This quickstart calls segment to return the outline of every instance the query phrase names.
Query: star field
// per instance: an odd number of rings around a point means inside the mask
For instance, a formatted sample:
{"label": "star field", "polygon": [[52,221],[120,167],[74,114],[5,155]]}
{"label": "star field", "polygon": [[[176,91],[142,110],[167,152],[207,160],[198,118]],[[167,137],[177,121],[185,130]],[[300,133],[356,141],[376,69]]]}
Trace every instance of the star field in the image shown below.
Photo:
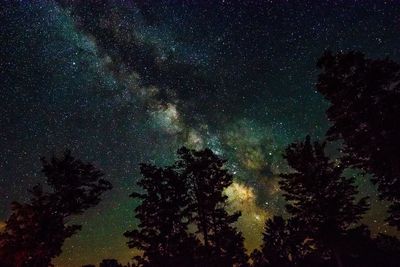
{"label": "star field", "polygon": [[[195,148],[209,147],[216,153],[226,158],[236,181],[227,191],[231,207],[244,211],[238,227],[243,231],[247,249],[259,246],[264,220],[274,214],[282,214],[284,205],[277,182],[278,173],[288,170],[281,154],[286,145],[309,134],[322,138],[328,125],[325,115],[326,103],[314,88],[317,77],[316,61],[326,48],[335,51],[359,50],[374,58],[387,56],[400,61],[400,1],[247,1],[239,5],[229,1],[43,1],[20,1],[0,2],[0,81],[1,85],[0,108],[0,227],[9,214],[9,205],[12,200],[24,201],[27,197],[26,189],[40,181],[40,158],[69,148],[79,158],[93,162],[102,168],[114,187],[99,205],[75,220],[83,224],[83,230],[65,243],[62,255],[54,261],[56,266],[78,266],[89,263],[97,263],[104,258],[116,258],[125,264],[135,252],[127,248],[123,232],[134,227],[133,209],[137,205],[127,196],[134,190],[140,161],[164,165],[173,161],[176,149],[183,145]],[[386,205],[377,201],[374,187],[364,179],[358,179],[361,192],[372,197],[372,209],[364,218],[374,231],[391,231],[382,223]]]}

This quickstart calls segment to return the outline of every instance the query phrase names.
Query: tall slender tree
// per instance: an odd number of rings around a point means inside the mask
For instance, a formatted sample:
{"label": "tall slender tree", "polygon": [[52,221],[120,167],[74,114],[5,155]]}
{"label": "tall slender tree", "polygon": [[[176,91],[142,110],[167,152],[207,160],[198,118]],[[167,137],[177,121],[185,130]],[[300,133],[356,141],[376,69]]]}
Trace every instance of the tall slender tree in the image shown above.
{"label": "tall slender tree", "polygon": [[62,158],[54,157],[49,161],[44,158],[42,160],[43,167],[42,171],[46,177],[46,183],[50,190],[45,192],[40,185],[35,186],[29,191],[32,196],[30,202],[26,203],[13,202],[11,215],[7,221],[5,229],[0,235],[0,258],[4,266],[23,267],[38,267],[49,266],[52,258],[61,254],[61,248],[65,239],[70,237],[81,229],[81,225],[67,225],[67,221],[71,216],[81,214],[87,209],[96,205],[101,201],[100,196],[112,187],[109,182],[101,178],[104,174],[90,163],[85,163],[76,159],[67,150]]}
{"label": "tall slender tree", "polygon": [[343,252],[342,249],[345,238],[347,232],[354,224],[358,223],[362,216],[368,208],[367,197],[356,201],[356,196],[358,192],[354,183],[354,178],[347,178],[341,175],[344,169],[343,165],[331,159],[325,155],[325,143],[314,142],[312,145],[309,135],[304,142],[294,143],[288,146],[285,151],[284,157],[294,172],[281,174],[280,186],[287,201],[286,209],[292,217],[300,226],[307,240],[312,242],[313,253],[318,252],[324,257],[336,261],[338,266],[343,266],[342,257]]}
{"label": "tall slender tree", "polygon": [[197,230],[196,234],[200,236],[202,241],[200,249],[200,266],[247,266],[248,257],[245,253],[242,234],[236,228],[234,224],[240,216],[240,211],[230,215],[226,210],[227,202],[226,204],[227,197],[224,193],[224,189],[231,185],[233,181],[233,176],[229,173],[225,167],[225,160],[220,158],[209,149],[198,151],[188,149],[184,147],[178,150],[179,158],[175,165],[186,182],[190,200],[189,209],[191,213],[190,222],[196,226]]}
{"label": "tall slender tree", "polygon": [[400,64],[388,59],[378,60],[367,59],[362,53],[357,52],[341,53],[334,55],[330,52],[326,52],[319,60],[318,65],[321,70],[316,88],[331,104],[326,113],[332,124],[326,135],[332,140],[343,140],[344,163],[354,167],[360,168],[373,176],[372,181],[377,184],[381,199],[390,201],[388,222],[400,230],[400,143],[399,139],[400,133],[400,126],[399,122],[400,114]]}
{"label": "tall slender tree", "polygon": [[140,222],[137,229],[125,233],[125,236],[129,238],[128,246],[143,251],[143,255],[135,257],[138,266],[167,267],[193,266],[195,262],[195,251],[197,247],[197,240],[190,234],[188,234],[189,214],[188,206],[189,202],[185,181],[182,180],[177,172],[171,167],[161,168],[151,165],[141,164],[141,171],[142,177],[137,184],[143,189],[144,193],[133,193],[131,197],[139,199],[141,202],[135,210],[135,216]]}

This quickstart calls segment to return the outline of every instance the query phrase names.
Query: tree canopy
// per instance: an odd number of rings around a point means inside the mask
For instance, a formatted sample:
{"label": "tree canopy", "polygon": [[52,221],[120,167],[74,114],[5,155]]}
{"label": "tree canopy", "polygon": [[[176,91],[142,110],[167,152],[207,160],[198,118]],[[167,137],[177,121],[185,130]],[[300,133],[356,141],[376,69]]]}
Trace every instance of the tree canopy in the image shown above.
{"label": "tree canopy", "polygon": [[103,193],[112,188],[111,183],[101,178],[105,175],[90,163],[85,163],[73,157],[67,150],[62,157],[53,157],[49,160],[42,158],[43,172],[46,178],[46,190],[39,184],[30,189],[31,199],[28,203],[13,202],[10,216],[6,223],[5,229],[0,235],[0,263],[5,266],[26,267],[37,267],[50,266],[52,258],[61,254],[64,241],[81,229],[81,225],[73,224],[67,224],[68,219],[74,215],[82,214],[85,210],[98,204]]}
{"label": "tree canopy", "polygon": [[339,53],[335,55],[328,51],[318,60],[318,66],[321,70],[318,80],[317,89],[331,104],[326,113],[332,124],[327,133],[329,140],[343,140],[342,151],[344,155],[344,164],[361,169],[373,177],[372,181],[377,185],[381,198],[390,202],[388,222],[400,230],[400,143],[399,139],[400,133],[400,126],[399,122],[400,114],[400,64],[388,59],[369,59],[359,52]]}

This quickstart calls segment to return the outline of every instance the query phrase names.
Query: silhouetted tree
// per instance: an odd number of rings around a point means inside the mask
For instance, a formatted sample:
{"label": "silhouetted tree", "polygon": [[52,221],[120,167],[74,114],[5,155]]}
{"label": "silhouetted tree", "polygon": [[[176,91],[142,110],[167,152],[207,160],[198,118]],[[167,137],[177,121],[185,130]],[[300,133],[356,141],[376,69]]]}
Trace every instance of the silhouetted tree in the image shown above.
{"label": "silhouetted tree", "polygon": [[344,168],[341,164],[330,159],[324,153],[325,143],[314,142],[312,145],[309,135],[304,142],[294,143],[288,146],[285,151],[284,157],[294,172],[285,174],[281,174],[280,186],[283,191],[283,195],[287,201],[286,210],[298,224],[304,236],[309,244],[310,253],[317,253],[323,258],[335,260],[338,266],[343,266],[342,259],[342,254],[345,253],[342,249],[346,234],[352,225],[357,224],[368,207],[367,202],[367,198],[363,198],[357,201],[355,199],[358,192],[354,184],[354,178],[348,178],[341,176]]}
{"label": "silhouetted tree", "polygon": [[280,216],[274,216],[273,218],[266,221],[265,230],[263,234],[263,242],[260,250],[254,250],[251,256],[253,267],[275,267],[279,266],[283,267],[290,266],[298,266],[301,259],[303,259],[302,254],[302,248],[305,237],[298,234],[303,234],[297,228],[294,220],[286,220]]}
{"label": "silhouetted tree", "polygon": [[381,198],[390,201],[388,222],[400,230],[400,143],[399,139],[400,133],[400,64],[387,59],[381,60],[366,59],[360,52],[341,53],[334,55],[327,51],[319,60],[318,66],[322,71],[319,77],[317,88],[331,104],[327,112],[328,119],[333,123],[327,134],[330,140],[344,140],[343,149],[345,163],[351,166],[359,168],[373,175],[372,181],[377,184]]}
{"label": "silhouetted tree", "polygon": [[65,239],[71,236],[81,229],[81,225],[66,225],[67,221],[71,216],[81,214],[87,209],[98,204],[103,193],[112,187],[108,181],[101,178],[104,174],[89,163],[84,163],[75,159],[68,150],[61,158],[54,157],[49,161],[42,157],[43,167],[42,171],[46,177],[46,185],[50,190],[45,192],[39,184],[29,191],[32,196],[29,203],[12,202],[12,213],[6,223],[5,231],[0,234],[0,258],[5,266],[25,267],[49,266],[52,258],[59,255]]}
{"label": "silhouetted tree", "polygon": [[134,193],[130,196],[142,201],[135,210],[135,216],[140,222],[137,229],[125,233],[125,236],[129,238],[128,246],[143,251],[143,255],[134,257],[138,266],[163,266],[167,267],[171,266],[189,266],[193,265],[194,259],[194,252],[197,246],[196,240],[192,235],[187,233],[189,221],[189,209],[188,211],[189,199],[185,182],[172,167],[160,168],[150,165],[143,164],[140,166],[142,177],[137,184],[143,189],[144,193]]}
{"label": "silhouetted tree", "polygon": [[[144,192],[131,194],[135,198],[141,199],[141,204],[135,209],[137,218],[140,222],[138,229],[125,233],[130,240],[127,244],[132,248],[139,248],[144,254],[135,258],[138,266],[219,266],[223,267],[240,266],[246,266],[247,262],[242,236],[233,225],[241,213],[229,214],[225,210],[227,198],[222,191],[232,183],[232,175],[228,173],[224,166],[225,161],[221,159],[210,150],[194,151],[183,147],[178,150],[179,159],[171,166],[163,168],[142,164],[141,168],[142,178],[138,183]],[[195,231],[195,235],[190,233]]]}
{"label": "silhouetted tree", "polygon": [[191,150],[183,147],[177,151],[179,158],[176,163],[176,167],[184,180],[185,180],[190,200],[188,207],[191,213],[190,222],[196,226],[197,230],[196,234],[201,237],[200,258],[200,266],[246,266],[248,259],[244,247],[242,234],[238,232],[234,224],[240,216],[240,211],[233,214],[228,214],[226,210],[226,204],[227,196],[223,193],[224,189],[231,185],[233,181],[233,176],[229,173],[225,167],[225,160],[220,158],[209,149],[199,151]]}

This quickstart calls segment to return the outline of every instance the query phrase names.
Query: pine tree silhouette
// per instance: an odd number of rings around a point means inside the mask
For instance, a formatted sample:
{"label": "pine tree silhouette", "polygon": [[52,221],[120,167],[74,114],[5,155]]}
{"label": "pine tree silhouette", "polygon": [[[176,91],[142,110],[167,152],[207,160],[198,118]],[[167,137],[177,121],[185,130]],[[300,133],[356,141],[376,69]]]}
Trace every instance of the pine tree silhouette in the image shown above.
{"label": "pine tree silhouette", "polygon": [[189,266],[193,265],[194,259],[194,252],[197,246],[196,239],[190,234],[188,234],[189,215],[188,210],[189,199],[187,193],[185,181],[181,180],[179,174],[171,167],[161,168],[151,165],[143,164],[140,166],[142,177],[138,184],[143,189],[144,193],[134,193],[130,196],[141,200],[141,204],[135,209],[135,216],[140,222],[137,229],[125,233],[124,235],[129,238],[128,247],[142,250],[144,255],[135,257],[138,266],[163,266],[167,267],[171,266]]}
{"label": "pine tree silhouette", "polygon": [[253,251],[251,257],[254,267],[274,267],[279,266],[283,267],[292,266],[298,266],[300,261],[305,257],[302,254],[302,244],[305,239],[303,235],[298,235],[301,233],[297,228],[294,220],[290,220],[286,221],[282,216],[274,216],[273,218],[266,221],[265,228],[263,235],[263,242],[260,250]]}
{"label": "pine tree silhouette", "polygon": [[29,191],[32,196],[30,202],[21,204],[17,202],[12,203],[12,213],[6,223],[5,231],[0,234],[0,257],[4,266],[27,267],[37,267],[50,266],[51,259],[61,254],[61,248],[65,239],[70,237],[81,229],[81,225],[66,225],[66,221],[73,215],[82,214],[85,210],[98,204],[103,193],[112,187],[108,181],[101,179],[104,174],[89,163],[84,163],[75,159],[68,150],[61,158],[54,157],[49,161],[42,157],[43,172],[46,177],[46,184],[52,190],[44,191],[40,185],[35,186]]}
{"label": "pine tree silhouette", "polygon": [[377,185],[381,198],[390,202],[388,222],[400,230],[400,140],[400,126],[399,122],[400,114],[400,64],[387,59],[381,60],[366,59],[363,54],[358,52],[342,53],[333,56],[331,52],[327,52],[319,59],[318,66],[322,70],[318,80],[317,88],[331,104],[326,113],[332,124],[327,134],[330,140],[344,140],[343,151],[345,155],[344,162],[351,166],[359,168],[373,175],[372,181]]}
{"label": "pine tree silhouette", "polygon": [[194,151],[183,147],[178,152],[179,159],[171,167],[159,168],[151,165],[141,164],[142,179],[137,183],[143,189],[144,193],[133,193],[132,197],[140,199],[141,203],[135,210],[137,218],[140,222],[137,229],[124,234],[130,239],[128,243],[129,247],[143,250],[143,255],[135,257],[138,266],[219,266],[223,267],[246,266],[247,262],[242,236],[233,225],[241,214],[229,215],[225,209],[227,197],[223,194],[223,190],[232,183],[232,176],[224,168],[225,161],[216,156],[211,150]]}
{"label": "pine tree silhouette", "polygon": [[337,266],[343,266],[342,256],[345,252],[342,249],[347,231],[355,224],[358,223],[362,216],[368,208],[367,197],[356,201],[356,196],[358,192],[354,184],[354,178],[347,178],[342,176],[344,166],[330,159],[324,153],[325,143],[314,142],[312,145],[309,135],[305,141],[289,145],[285,150],[284,157],[294,172],[285,174],[281,174],[280,186],[283,191],[283,195],[287,201],[286,209],[299,226],[301,230],[306,238],[305,242],[309,243],[310,253],[319,253],[321,257],[331,259],[336,261]]}
{"label": "pine tree silhouette", "polygon": [[197,230],[196,234],[200,236],[202,241],[200,249],[200,266],[247,266],[248,257],[245,253],[242,234],[236,230],[234,224],[240,216],[240,211],[233,214],[228,214],[226,210],[226,205],[227,196],[223,194],[224,189],[231,185],[233,181],[233,176],[226,170],[225,165],[226,161],[220,158],[209,149],[198,151],[192,150],[182,147],[178,152],[178,159],[176,166],[186,183],[190,200],[188,208],[191,213],[190,222],[196,226]]}

